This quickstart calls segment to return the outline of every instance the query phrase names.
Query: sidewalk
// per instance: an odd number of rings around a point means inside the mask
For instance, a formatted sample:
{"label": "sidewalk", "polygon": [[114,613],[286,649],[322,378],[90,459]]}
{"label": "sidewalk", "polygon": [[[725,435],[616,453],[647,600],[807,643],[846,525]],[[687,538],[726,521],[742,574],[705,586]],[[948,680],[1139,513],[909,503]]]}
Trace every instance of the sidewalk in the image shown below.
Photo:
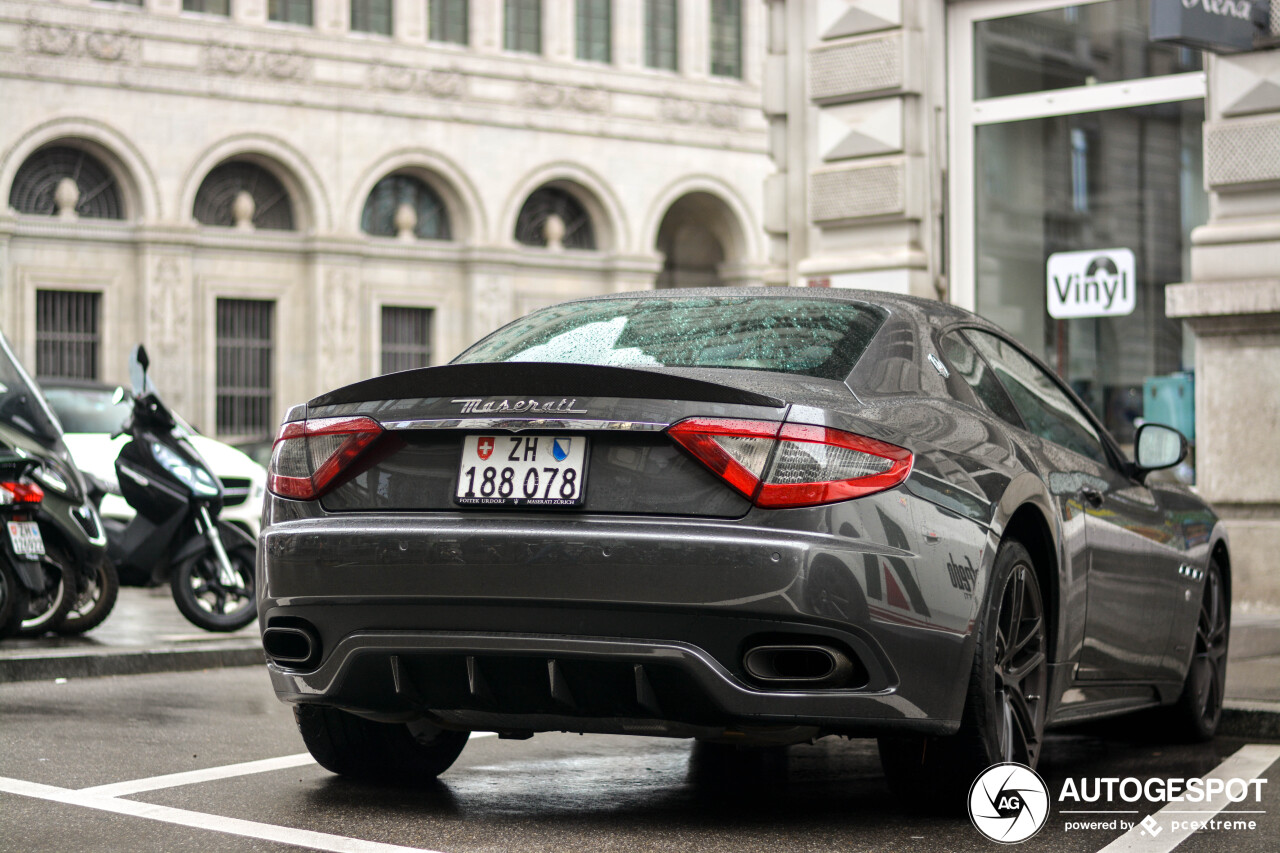
{"label": "sidewalk", "polygon": [[[232,634],[204,632],[187,622],[176,609],[167,586],[154,589],[122,588],[116,607],[103,624],[83,637],[11,639],[0,642],[0,683],[208,669],[229,666],[264,665],[264,658],[256,622]],[[1224,716],[1219,730],[1222,734],[1280,740],[1280,614],[1240,614],[1233,619]]]}
{"label": "sidewalk", "polygon": [[256,620],[245,628],[229,634],[206,632],[189,623],[177,609],[167,585],[152,589],[121,587],[114,610],[100,626],[80,637],[11,638],[0,642],[0,683],[22,681],[195,670],[241,665],[263,665],[265,661]]}

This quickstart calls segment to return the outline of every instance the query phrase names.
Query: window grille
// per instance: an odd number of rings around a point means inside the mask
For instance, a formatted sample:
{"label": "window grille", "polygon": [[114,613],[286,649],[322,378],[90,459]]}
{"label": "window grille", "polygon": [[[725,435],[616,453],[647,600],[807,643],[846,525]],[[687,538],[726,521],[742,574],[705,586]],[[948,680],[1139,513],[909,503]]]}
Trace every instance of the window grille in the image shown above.
{"label": "window grille", "polygon": [[193,213],[197,221],[206,225],[229,227],[236,225],[233,210],[235,198],[241,190],[247,191],[254,200],[253,224],[257,229],[292,230],[294,226],[292,206],[288,192],[278,178],[262,166],[246,161],[233,161],[215,167],[204,180],[197,193]]}
{"label": "window grille", "polygon": [[548,217],[553,214],[558,215],[564,224],[563,247],[570,249],[595,250],[596,244],[592,220],[584,205],[571,193],[566,190],[554,187],[542,187],[531,194],[521,209],[516,225],[515,237],[518,242],[531,246],[547,246],[544,228]]}
{"label": "window grille", "polygon": [[414,233],[419,239],[451,240],[451,227],[447,209],[442,199],[426,182],[410,175],[397,174],[385,177],[376,184],[366,202],[362,216],[361,227],[366,233],[377,236],[394,236],[399,232],[395,223],[396,212],[401,204],[408,203],[414,210],[417,217]]}
{"label": "window grille", "polygon": [[710,14],[711,34],[711,75],[742,78],[742,25],[741,0],[711,0]]}
{"label": "window grille", "polygon": [[311,26],[313,22],[313,0],[269,0],[268,7],[268,20]]}
{"label": "window grille", "polygon": [[99,320],[100,292],[37,290],[36,296],[36,378],[97,379],[101,339]]}
{"label": "window grille", "polygon": [[678,70],[678,0],[646,0],[645,9],[645,37],[646,65],[651,68],[656,68],[674,71]]}
{"label": "window grille", "polygon": [[38,150],[19,167],[11,189],[9,205],[22,214],[56,215],[58,211],[55,198],[57,186],[64,177],[71,177],[75,182],[80,195],[74,208],[78,215],[85,218],[124,219],[124,207],[116,178],[96,157],[81,149],[60,144]]}
{"label": "window grille", "polygon": [[577,59],[607,63],[611,61],[611,0],[576,0],[576,55]]}
{"label": "window grille", "polygon": [[383,307],[381,321],[382,328],[381,343],[381,370],[383,374],[427,366],[431,363],[431,329],[432,309],[404,307]]}
{"label": "window grille", "polygon": [[535,53],[541,53],[541,23],[542,9],[541,0],[505,0],[504,11],[504,46],[505,50]]}
{"label": "window grille", "polygon": [[274,302],[261,300],[218,299],[216,307],[216,422],[219,435],[242,437],[268,437],[272,430],[271,414],[273,359],[273,343],[272,326]]}
{"label": "window grille", "polygon": [[391,36],[393,28],[392,0],[351,0],[351,18],[350,29],[354,31],[372,33]]}
{"label": "window grille", "polygon": [[469,0],[429,0],[429,39],[433,41],[461,44],[465,45],[469,43]]}
{"label": "window grille", "polygon": [[192,11],[225,16],[229,15],[229,0],[183,0],[183,9],[186,11]]}

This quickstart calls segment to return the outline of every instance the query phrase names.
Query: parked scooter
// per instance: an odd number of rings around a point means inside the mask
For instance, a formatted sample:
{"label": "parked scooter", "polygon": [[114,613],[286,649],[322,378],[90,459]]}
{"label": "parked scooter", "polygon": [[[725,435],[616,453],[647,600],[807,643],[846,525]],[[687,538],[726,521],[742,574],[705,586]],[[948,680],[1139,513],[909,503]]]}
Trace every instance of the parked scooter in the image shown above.
{"label": "parked scooter", "polygon": [[0,496],[0,503],[23,515],[6,532],[9,555],[28,566],[19,574],[25,579],[24,602],[13,630],[24,635],[38,635],[50,631],[79,634],[100,624],[114,606],[116,586],[112,568],[104,563],[106,538],[95,507],[88,502],[87,489],[62,440],[62,431],[38,388],[22,368],[4,338],[0,334],[0,451],[6,459],[13,489]]}
{"label": "parked scooter", "polygon": [[137,514],[127,524],[107,518],[108,556],[122,574],[146,573],[154,586],[168,580],[177,607],[190,622],[209,631],[236,631],[256,618],[255,575],[256,542],[236,525],[218,520],[223,495],[221,484],[189,441],[189,433],[164,404],[145,375],[150,363],[144,346],[136,346],[129,366],[135,393],[132,414],[121,430],[133,439],[121,449],[115,467],[121,494]]}

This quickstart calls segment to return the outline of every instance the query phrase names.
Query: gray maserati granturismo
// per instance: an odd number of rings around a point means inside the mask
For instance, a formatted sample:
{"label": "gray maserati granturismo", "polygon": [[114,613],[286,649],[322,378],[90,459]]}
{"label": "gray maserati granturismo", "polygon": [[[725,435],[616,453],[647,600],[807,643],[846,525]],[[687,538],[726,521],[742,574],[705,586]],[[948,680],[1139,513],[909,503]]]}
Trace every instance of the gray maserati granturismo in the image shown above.
{"label": "gray maserati granturismo", "polygon": [[889,783],[918,791],[950,778],[966,788],[979,771],[1000,760],[1036,766],[1046,728],[1148,708],[1170,738],[1208,738],[1215,730],[1223,701],[1231,580],[1228,540],[1213,511],[1187,488],[1148,476],[1185,458],[1187,441],[1172,428],[1148,422],[1137,429],[1132,461],[1069,387],[1010,335],[974,314],[937,302],[869,292],[776,289],[647,292],[579,300],[540,310],[495,331],[447,365],[381,376],[331,391],[289,411],[275,441],[260,545],[260,625],[275,693],[293,708],[306,746],[323,767],[356,778],[432,779],[451,765],[473,730],[520,738],[547,731],[669,736],[749,748],[804,742],[827,735],[876,737]]}

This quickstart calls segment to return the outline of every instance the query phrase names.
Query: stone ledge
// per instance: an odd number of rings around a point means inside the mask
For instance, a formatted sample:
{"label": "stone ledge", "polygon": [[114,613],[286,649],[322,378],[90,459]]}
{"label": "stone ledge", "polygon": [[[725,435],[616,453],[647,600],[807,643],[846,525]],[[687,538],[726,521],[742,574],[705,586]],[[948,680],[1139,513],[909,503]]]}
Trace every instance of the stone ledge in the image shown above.
{"label": "stone ledge", "polygon": [[1166,314],[1171,318],[1216,317],[1245,315],[1280,314],[1280,279],[1182,283],[1168,285],[1165,290]]}

